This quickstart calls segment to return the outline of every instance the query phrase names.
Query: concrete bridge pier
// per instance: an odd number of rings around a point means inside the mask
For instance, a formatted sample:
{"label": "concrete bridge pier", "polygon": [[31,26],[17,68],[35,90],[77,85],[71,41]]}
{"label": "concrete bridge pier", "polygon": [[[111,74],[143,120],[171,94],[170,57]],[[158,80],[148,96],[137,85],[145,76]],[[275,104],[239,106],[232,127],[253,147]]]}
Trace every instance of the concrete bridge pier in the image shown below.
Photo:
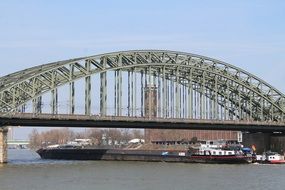
{"label": "concrete bridge pier", "polygon": [[6,154],[8,154],[7,149],[8,148],[7,145],[7,138],[8,128],[4,128],[0,127],[0,164],[7,163],[8,159],[7,158],[8,155]]}

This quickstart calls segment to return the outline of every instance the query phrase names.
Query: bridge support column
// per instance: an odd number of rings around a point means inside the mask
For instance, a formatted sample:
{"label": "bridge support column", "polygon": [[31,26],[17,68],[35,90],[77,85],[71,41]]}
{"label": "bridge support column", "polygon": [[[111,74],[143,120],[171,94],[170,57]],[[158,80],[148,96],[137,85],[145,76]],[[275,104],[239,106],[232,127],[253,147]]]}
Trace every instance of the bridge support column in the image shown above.
{"label": "bridge support column", "polygon": [[6,128],[0,128],[0,164],[7,163],[7,137],[8,129]]}

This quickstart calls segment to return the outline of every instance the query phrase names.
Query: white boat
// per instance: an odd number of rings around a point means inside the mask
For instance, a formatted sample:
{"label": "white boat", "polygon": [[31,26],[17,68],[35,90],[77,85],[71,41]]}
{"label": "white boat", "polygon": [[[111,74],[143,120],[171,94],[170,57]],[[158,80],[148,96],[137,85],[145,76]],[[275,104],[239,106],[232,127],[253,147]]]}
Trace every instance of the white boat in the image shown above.
{"label": "white boat", "polygon": [[276,152],[273,152],[270,151],[266,152],[262,155],[258,155],[256,156],[256,160],[258,163],[269,164],[285,164],[285,161],[284,156],[281,155]]}

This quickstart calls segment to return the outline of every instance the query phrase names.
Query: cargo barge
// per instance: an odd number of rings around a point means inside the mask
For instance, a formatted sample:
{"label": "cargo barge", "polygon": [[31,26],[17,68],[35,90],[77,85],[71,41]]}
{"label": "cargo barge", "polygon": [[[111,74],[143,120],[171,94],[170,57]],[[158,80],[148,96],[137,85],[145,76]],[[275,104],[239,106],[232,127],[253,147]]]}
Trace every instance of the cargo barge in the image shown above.
{"label": "cargo barge", "polygon": [[196,163],[216,163],[235,164],[252,163],[255,157],[251,154],[246,153],[241,150],[233,150],[226,148],[219,148],[217,147],[213,148],[208,145],[204,145],[206,146],[192,147],[185,151],[171,150],[142,150],[120,149],[109,149],[87,148],[64,147],[54,148],[43,148],[38,150],[37,153],[44,159],[50,159],[73,160],[95,160],[118,161],[138,161],[161,162],[173,162]]}

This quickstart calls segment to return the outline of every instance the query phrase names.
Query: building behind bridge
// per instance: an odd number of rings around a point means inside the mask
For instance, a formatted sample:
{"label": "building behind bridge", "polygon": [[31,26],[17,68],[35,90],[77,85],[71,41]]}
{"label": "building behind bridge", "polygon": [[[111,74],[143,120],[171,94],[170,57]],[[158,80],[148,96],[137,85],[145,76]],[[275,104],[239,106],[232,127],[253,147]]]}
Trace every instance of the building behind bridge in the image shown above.
{"label": "building behind bridge", "polygon": [[[196,138],[200,141],[205,140],[218,140],[241,141],[242,135],[241,137],[241,132],[235,131],[224,131],[202,130],[171,130],[149,129],[145,129],[145,142],[148,143],[154,142],[175,141],[190,141],[194,138]],[[157,117],[157,109],[158,105],[157,96],[157,89],[154,85],[150,87],[145,87],[145,96],[144,100],[145,104],[145,110],[144,108],[145,113],[145,117]]]}

